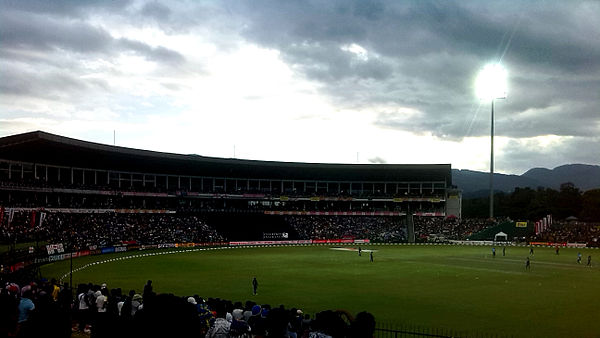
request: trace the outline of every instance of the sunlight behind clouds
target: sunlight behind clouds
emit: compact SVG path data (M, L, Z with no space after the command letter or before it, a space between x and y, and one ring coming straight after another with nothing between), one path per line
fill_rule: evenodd
M112 130L117 130L119 145L153 150L229 157L235 144L238 157L267 160L356 163L376 159L390 163L451 163L454 168L489 170L489 103L480 106L472 90L478 70L487 62L501 58L509 74L510 98L498 102L496 118L496 165L499 172L520 172L531 167L531 157L549 167L576 161L597 162L597 151L591 148L600 129L597 108L600 51L593 42L600 25L592 19L598 4L588 1L575 6L552 3L540 10L539 6L525 1L518 6L503 6L482 2L444 2L432 7L422 3L386 2L364 7L348 1L336 4L217 2L155 2L140 0L129 2L78 2L68 6L30 7L26 2L0 3L0 30L3 38L0 53L0 135L7 135L36 129L98 142L112 143ZM537 9L517 21L522 9Z
M369 54L367 50L361 46L355 43L351 43L353 44L345 45L341 46L340 49L344 51L349 52L355 55L356 58L361 61L368 61L369 57Z

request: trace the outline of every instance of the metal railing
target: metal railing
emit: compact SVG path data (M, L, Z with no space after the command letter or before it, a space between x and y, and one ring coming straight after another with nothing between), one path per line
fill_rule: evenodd
M485 338L492 338L511 337L497 332L484 332L465 330L459 330L444 328L434 328L426 326L408 325L385 323L378 323L374 335L377 338L394 338L417 337L428 337L447 338L462 337Z

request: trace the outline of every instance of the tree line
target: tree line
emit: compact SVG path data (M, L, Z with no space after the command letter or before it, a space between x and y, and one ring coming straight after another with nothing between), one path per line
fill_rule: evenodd
M576 217L580 220L587 221L600 221L600 189L594 189L583 192L569 182L561 184L559 191L549 188L540 187L536 189L528 188L517 188L511 193L498 192L494 193L494 217L509 217L514 220L525 220L536 221L549 214L553 216L553 220L563 220L569 217ZM489 197L463 199L462 208L462 216L466 218L489 218Z

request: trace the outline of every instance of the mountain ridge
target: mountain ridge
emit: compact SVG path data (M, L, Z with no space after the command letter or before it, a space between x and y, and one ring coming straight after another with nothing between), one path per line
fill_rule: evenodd
M530 169L521 175L494 173L494 191L510 192L519 187L527 187L535 189L539 187L549 188L559 190L562 183L571 182L578 188L583 191L600 188L600 165L576 164L567 164L550 169L537 167ZM484 196L489 193L489 172L483 172L465 169L452 169L452 174L453 184L463 191L463 197L467 198Z

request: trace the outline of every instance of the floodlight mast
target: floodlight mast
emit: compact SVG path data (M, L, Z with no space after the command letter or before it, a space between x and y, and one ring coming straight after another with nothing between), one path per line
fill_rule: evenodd
M494 197L493 184L494 162L494 97L491 100L491 136L490 167L489 188L490 192L489 199L489 218L493 220L494 210Z
M494 163L494 99L506 99L506 70L499 64L491 64L486 66L485 66L479 74L476 83L476 88L478 96L482 99L489 99L491 102L491 122L490 137L491 141L490 162L490 173L489 188L490 192L489 201L489 218L493 220L494 214L494 192L493 185Z

